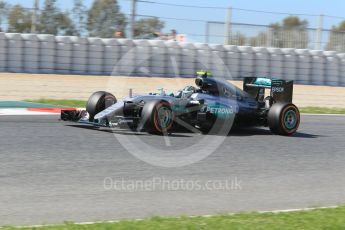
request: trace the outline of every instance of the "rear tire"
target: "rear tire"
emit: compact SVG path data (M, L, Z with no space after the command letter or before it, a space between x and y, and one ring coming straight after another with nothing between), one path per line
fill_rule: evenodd
M294 104L280 103L275 103L270 109L268 113L268 125L270 129L274 134L288 136L292 135L298 130L300 122L300 113L298 109Z
M117 101L116 97L110 93L103 91L99 91L94 93L93 93L88 100L86 107L86 111L88 112L89 116L89 120L91 123L94 119L95 115L109 107L116 103Z
M142 122L144 122L144 128L147 132L160 135L168 133L172 129L174 122L174 114L169 103L165 101L150 101L145 104L142 111L141 116Z

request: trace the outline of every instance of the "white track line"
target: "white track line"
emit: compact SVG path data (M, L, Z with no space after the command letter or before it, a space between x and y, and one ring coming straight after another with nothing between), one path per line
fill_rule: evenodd
M30 115L56 115L59 113L42 112L33 111L29 111L26 109L17 108L15 109L0 109L0 116L13 116Z
M289 209L281 210L265 211L260 211L257 213L283 213L290 212L307 211L311 211L321 209L332 209L340 207L338 206L327 206L323 207L308 208L294 209Z
M0 108L0 116L17 116L36 115L60 115L60 112L53 112L46 111L48 112L42 111L35 111L34 112L35 108L31 108L34 110L32 111L27 109L29 108ZM85 108L76 108L74 109L81 110L85 110ZM50 108L53 109L55 108ZM48 109L50 109L49 107Z
M293 212L306 211L310 211L322 209L332 209L340 207L338 206L326 206L322 207L309 208L293 209L284 209L280 210L262 211L256 211L256 213L286 213ZM124 220L128 221L142 221L146 219L135 219L131 220L127 219L123 219L123 220L116 220L102 221L86 222L82 222L74 223L72 224L79 225L85 225L100 224L104 223L105 224L109 224L118 223ZM38 225L18 226L14 226L14 228L39 228L46 227L63 226L63 224L48 224L46 225ZM206 218L210 218L215 216L217 215L193 215L187 217L193 218L202 217ZM235 215L238 213L228 213L228 215ZM166 217L169 218L175 218L177 219L181 217ZM5 227L0 227L0 229L3 228Z

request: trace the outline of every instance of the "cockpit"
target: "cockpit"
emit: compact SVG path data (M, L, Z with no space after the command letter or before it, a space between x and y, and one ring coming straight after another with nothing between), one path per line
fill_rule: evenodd
M248 97L249 95L227 81L220 79L213 78L211 72L197 72L195 82L195 86L187 86L180 90L175 94L168 94L171 96L178 98L189 98L195 93L202 93L211 95L215 96L226 97L230 98L233 97Z
M204 93L209 94L216 96L227 97L248 97L248 95L244 92L238 88L227 81L225 80L212 77L212 74L208 72L197 72L197 76L195 81L196 87L197 85L199 91Z

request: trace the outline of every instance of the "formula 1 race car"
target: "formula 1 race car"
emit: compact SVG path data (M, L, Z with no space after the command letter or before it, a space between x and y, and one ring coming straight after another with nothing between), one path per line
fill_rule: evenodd
M126 128L137 131L145 131L159 135L171 133L174 127L180 125L184 126L191 130L197 130L207 133L215 129L224 129L229 131L234 126L268 126L273 133L286 136L294 134L298 129L300 122L300 114L298 108L292 103L293 87L293 81L255 77L246 77L243 82L243 91L227 81L214 78L207 72L198 72L195 81L196 87L188 86L181 90L176 95L172 94L167 95L162 88L161 93L151 93L147 95L133 96L118 101L111 93L101 91L93 93L87 102L86 110L61 110L61 121L72 121L97 127ZM269 96L265 96L265 88L270 90Z

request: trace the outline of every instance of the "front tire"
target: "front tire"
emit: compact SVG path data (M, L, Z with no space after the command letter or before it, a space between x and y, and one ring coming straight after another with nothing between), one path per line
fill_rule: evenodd
M271 131L275 134L279 135L290 136L294 134L298 130L300 122L300 113L298 109L294 104L280 103L275 103L270 109L268 113L268 125Z
M103 91L99 91L94 93L93 93L88 100L86 107L86 111L88 112L89 116L89 121L92 122L93 122L95 115L109 107L116 103L117 101L116 97L110 93Z
M141 115L141 119L144 124L144 128L147 132L160 135L167 134L172 129L174 121L174 114L169 103L165 101L150 101L145 104L142 111Z

